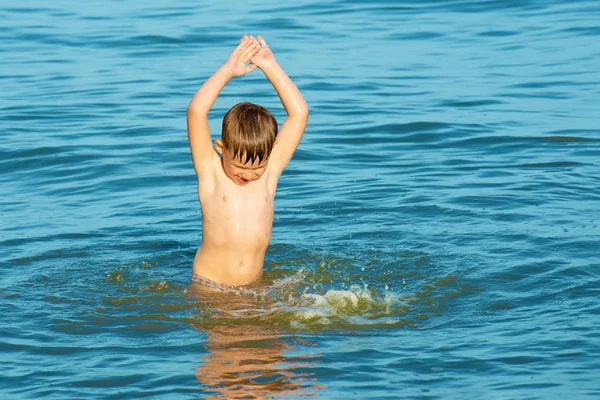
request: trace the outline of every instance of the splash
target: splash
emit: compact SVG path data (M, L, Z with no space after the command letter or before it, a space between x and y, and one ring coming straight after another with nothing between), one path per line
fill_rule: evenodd
M290 301L288 319L291 328L302 329L333 325L337 327L354 328L377 325L403 325L402 317L408 313L408 306L401 296L393 292L389 292L382 296L378 296L369 290L367 286L352 285L348 290L329 289L323 294L305 292L296 300Z
M288 256L289 263L268 265L260 285L241 289L235 293L202 293L186 282L180 282L160 275L161 268L154 268L156 262L146 260L113 270L107 276L108 289L102 312L123 315L137 310L137 319L140 315L151 316L153 320L189 322L197 327L210 329L219 326L246 326L253 325L286 330L315 331L344 329L349 330L398 327L419 328L454 317L446 311L457 298L474 292L473 288L461 280L460 273L455 266L451 268L443 264L443 260L421 252L407 252L389 253L372 251L341 256L310 253L300 253L301 260L296 261Z

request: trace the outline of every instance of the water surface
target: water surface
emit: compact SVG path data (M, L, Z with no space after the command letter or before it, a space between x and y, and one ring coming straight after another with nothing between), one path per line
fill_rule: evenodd
M2 398L296 398L310 395L338 399L593 398L600 396L599 268L600 208L600 72L600 6L595 1L404 1L194 2L176 0L169 2L7 2L0 7L0 86L0 314L0 393ZM261 288L233 296L209 296L189 288L190 267L201 238L201 217L186 134L185 111L192 94L224 61L243 33L263 34L280 62L305 96L312 113L305 137L279 183L272 240ZM213 138L219 138L221 117L236 102L252 101L269 107L281 123L286 115L260 70L228 84L210 114Z

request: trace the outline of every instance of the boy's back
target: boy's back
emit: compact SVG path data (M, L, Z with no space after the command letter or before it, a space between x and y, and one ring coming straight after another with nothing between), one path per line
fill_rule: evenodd
M198 194L202 210L203 240L194 262L192 280L214 288L248 284L258 279L262 272L264 258L271 236L274 211L274 199L278 178L297 147L305 128L308 116L308 109L301 94L276 61L265 41L259 36L260 43L253 38L245 36L224 66L215 72L198 91L192 100L188 109L188 134L194 165L198 178ZM279 132L275 120L268 110L250 103L242 103L233 107L224 118L222 140L215 140L216 152L211 143L207 117L208 111L225 85L232 77L246 74L259 67L275 88L288 115Z

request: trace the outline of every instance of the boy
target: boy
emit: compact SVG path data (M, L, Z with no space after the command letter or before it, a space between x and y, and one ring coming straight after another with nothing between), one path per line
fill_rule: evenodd
M193 264L192 281L217 290L227 290L256 281L261 275L266 251L270 240L274 211L274 198L279 177L292 156L302 137L308 118L308 108L300 92L280 66L263 38L245 35L226 63L215 72L201 87L190 102L187 115L188 133L194 167L198 178L198 194L202 212L202 225L203 239ZM212 145L207 115L222 89L234 77L244 75L259 67L276 90L288 116L277 134L277 123L271 113L263 107L249 103L236 104L223 119L222 140L215 140L216 153Z

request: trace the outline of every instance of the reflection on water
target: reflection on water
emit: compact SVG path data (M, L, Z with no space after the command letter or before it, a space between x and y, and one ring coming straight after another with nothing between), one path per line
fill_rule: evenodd
M287 362L284 353L290 347L276 332L265 332L262 327L229 325L211 329L208 333L206 348L211 354L202 357L202 364L198 367L196 376L199 382L206 389L227 399L242 398L268 398L278 395L297 396L310 394L314 395L318 394L317 390L325 387L318 384L315 372L300 374L292 370L299 368L307 368L313 363L318 361L312 356L307 356L302 359L295 358L294 363Z
M316 376L308 367L320 362L319 355L305 354L288 359L285 353L294 349L282 335L282 330L268 324L247 323L253 320L257 310L263 309L262 297L247 293L221 293L193 285L191 292L198 297L202 310L193 326L202 332L205 328L203 321L211 320L212 325L207 331L207 339L205 347L209 354L202 357L202 362L197 368L196 377L204 389L213 395L206 398L247 399L271 398L275 396L297 396L318 395L318 390L326 387L318 384ZM311 343L304 341L303 346Z
M260 281L235 293L216 291L194 283L186 291L186 300L193 313L190 323L197 331L207 334L205 350L209 353L201 357L196 376L201 388L217 398L262 398L304 396L317 396L330 385L319 381L335 376L338 372L313 339L315 334L321 332L343 332L347 334L372 329L423 328L445 323L449 319L440 315L445 308L461 297L470 295L478 290L461 280L459 270L452 275L444 275L441 271L448 271L444 262L457 262L448 255L442 259L423 252L406 252L390 254L382 251L364 250L359 260L350 254L342 257L312 253L296 254L304 259L303 265L315 264L310 268L298 268L282 265L269 265ZM365 257L376 262L355 265Z
M197 398L201 389L222 397L263 396L288 391L283 398L302 391L328 398L465 398L597 398L600 363L598 285L600 112L600 38L598 1L344 0L325 2L303 0L278 8L266 1L27 1L4 1L0 7L0 83L0 400L12 398ZM266 291L218 303L187 297L189 273L202 233L196 181L186 136L185 110L194 91L217 67L241 33L263 33L312 108L308 130L278 186L272 242L266 258ZM285 113L271 87L258 72L230 83L216 102L209 123L216 139L220 132L220 117L235 103L246 100L265 105L282 121ZM296 343L296 338L307 339L316 345Z

